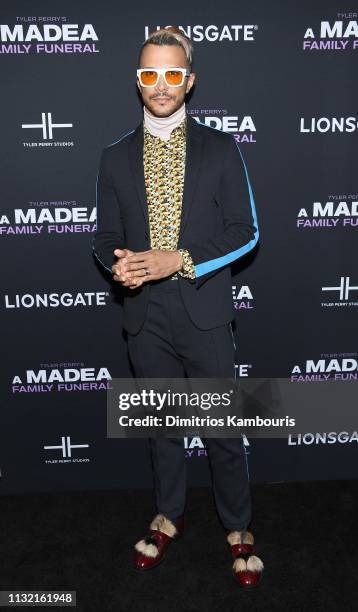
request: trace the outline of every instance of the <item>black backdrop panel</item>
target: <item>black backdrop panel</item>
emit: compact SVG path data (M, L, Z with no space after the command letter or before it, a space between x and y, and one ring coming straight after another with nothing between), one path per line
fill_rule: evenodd
M331 378L356 378L357 285L355 236L358 222L356 69L358 48L357 15L335 1L300 2L258 1L184 2L173 8L166 2L123 4L115 2L44 2L37 0L29 7L27 2L7 2L2 4L0 61L2 77L0 221L2 276L0 300L3 348L0 463L2 493L85 488L149 487L152 483L147 441L106 438L106 389L112 378L132 375L123 331L120 291L92 257L91 240L95 227L95 186L101 149L136 127L143 113L135 82L138 51L149 30L166 25L179 25L193 38L196 86L186 106L189 113L201 122L233 133L245 158L254 192L260 230L260 247L232 267L233 298L236 309L237 372L241 377L302 376L308 380L314 363ZM302 432L301 441L246 439L248 469L252 482L356 477L356 438L353 431L339 432L324 444L315 435L327 433L323 422L321 432ZM205 485L209 482L207 458L201 440L184 440L190 484ZM345 373L344 358L350 357L354 366Z

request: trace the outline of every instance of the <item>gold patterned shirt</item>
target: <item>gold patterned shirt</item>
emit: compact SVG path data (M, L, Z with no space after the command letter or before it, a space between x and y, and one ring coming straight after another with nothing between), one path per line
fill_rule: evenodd
M165 141L159 137L151 134L143 122L144 138L144 148L143 153L144 171L150 231L150 249L177 250L181 253L183 266L178 272L181 276L192 279L196 278L194 263L187 249L177 249L181 219L183 194L186 150L186 117L177 127L172 130L169 140ZM176 273L171 276L177 278Z

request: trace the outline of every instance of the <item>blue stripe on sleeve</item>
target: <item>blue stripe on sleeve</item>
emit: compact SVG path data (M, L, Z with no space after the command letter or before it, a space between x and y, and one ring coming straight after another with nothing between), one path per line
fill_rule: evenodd
M259 236L257 217L254 198L252 189L247 170L247 168L240 149L235 139L235 143L238 149L244 166L250 200L251 210L256 230L254 234L254 238L241 247L223 256L195 265L195 269L196 277L199 277L206 273L221 267L239 258L254 248L258 240Z

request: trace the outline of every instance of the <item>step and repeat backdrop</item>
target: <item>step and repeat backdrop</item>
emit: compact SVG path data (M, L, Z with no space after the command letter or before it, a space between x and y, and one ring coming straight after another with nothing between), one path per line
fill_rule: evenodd
M357 323L358 285L356 236L358 219L357 133L357 78L358 34L357 15L349 4L328 0L294 2L237 0L182 2L175 7L163 1L124 3L112 1L46 2L35 0L30 6L25 2L3 2L0 19L1 127L0 235L2 280L0 290L2 366L0 493L101 488L152 487L152 480L148 440L107 438L106 395L113 378L132 376L123 326L120 288L93 258L91 241L96 228L96 178L102 149L136 127L142 119L142 107L136 86L138 49L151 30L177 24L193 41L196 85L187 105L187 112L201 123L232 134L244 155L254 193L260 231L260 246L232 267L232 294L235 311L236 369L239 377L288 377L293 385L327 384L336 379L343 386L357 377ZM278 439L245 438L248 471L252 482L356 478L357 432L353 429L330 431L323 427ZM190 484L207 486L210 479L205 445L200 438L183 439Z

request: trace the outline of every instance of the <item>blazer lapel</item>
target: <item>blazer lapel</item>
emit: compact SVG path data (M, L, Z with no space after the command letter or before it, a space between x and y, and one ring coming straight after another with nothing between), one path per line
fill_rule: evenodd
M179 239L180 240L187 222L195 191L198 180L203 150L202 135L194 119L188 115L187 120L186 143L186 155L182 209ZM145 222L146 227L147 239L150 235L148 208L146 193L143 160L143 123L141 122L134 131L133 135L129 143L129 150L130 166Z

